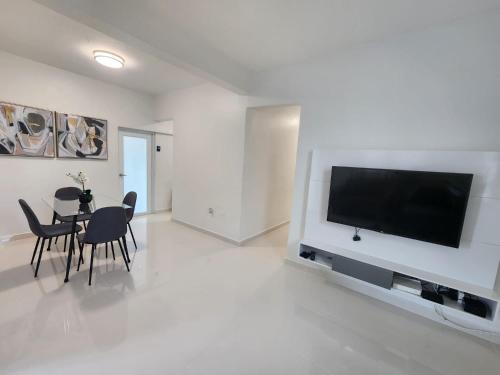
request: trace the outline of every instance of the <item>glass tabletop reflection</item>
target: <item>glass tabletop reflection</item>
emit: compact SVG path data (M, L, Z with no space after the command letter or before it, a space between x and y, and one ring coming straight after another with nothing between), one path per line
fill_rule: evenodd
M52 195L41 198L54 212L61 216L72 216L84 214L91 214L97 210L104 207L121 207L125 209L131 208L131 206L125 204L121 201L104 195L97 194L93 194L93 200L89 203L81 203L79 199L71 200L64 200L56 198Z

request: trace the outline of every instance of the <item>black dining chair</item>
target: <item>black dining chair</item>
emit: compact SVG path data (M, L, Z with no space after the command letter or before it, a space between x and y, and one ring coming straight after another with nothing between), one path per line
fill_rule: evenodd
M56 199L63 200L78 200L80 195L83 191L79 188L70 186L57 189L54 195ZM57 220L63 223L72 223L73 219L73 216L61 216L54 212L53 223L54 225ZM90 220L91 214L82 214L77 216L77 222L82 222L84 227L86 228L86 221ZM64 253L66 250L67 239L68 235L65 234L64 241ZM50 251L51 243L50 239L47 251ZM54 243L57 243L59 237L57 236Z
M133 191L129 191L125 196L123 200L123 203L131 207L124 210L126 211L127 225L130 231L133 241L136 250L137 250L137 246L136 242L130 223L134 215L137 198L137 193Z
M134 215L137 197L137 193L133 191L129 191L125 196L122 203L131 207L126 209L125 210L127 221L127 225L130 231L136 251L137 249L136 241L130 224L130 222ZM114 247L113 242L111 242L111 248L114 261L115 259ZM108 256L108 242L105 246L106 254L106 259ZM130 263L130 257L129 260Z
M128 263L129 261L128 250L125 237L127 230L127 219L125 211L122 207L105 207L97 210L93 213L87 227L86 232L78 235L80 254L78 265L78 271L83 260L83 252L85 244L91 244L91 255L89 275L89 285L91 285L92 277L94 255L97 245L117 241L120 246L121 251L127 270L130 271ZM120 239L123 243L123 248L120 241Z
M30 264L32 264L36 255L40 239L42 239L41 247L39 251L37 263L35 271L35 277L37 277L40 264L45 243L47 239L51 240L53 237L71 234L72 230L72 223L66 223L47 225L42 225L34 212L24 199L20 199L19 203L27 219L30 229L34 235L38 237ZM82 231L82 226L77 225L75 230L78 232Z

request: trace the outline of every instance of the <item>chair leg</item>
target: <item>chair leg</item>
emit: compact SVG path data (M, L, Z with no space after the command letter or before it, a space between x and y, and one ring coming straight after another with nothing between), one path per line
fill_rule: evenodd
M36 278L38 274L38 271L39 269L42 256L43 249L45 244L45 238L43 238L41 246L39 252L37 263L35 271L35 273L34 277Z
M56 236L54 243L54 244L58 244L57 243L59 236Z
M119 238L117 241L119 246L122 253L123 255L124 253L123 248L121 242Z
M83 224L85 231L87 230L86 223L87 222L83 221Z
M56 222L56 214L55 210L53 214L52 224L53 226ZM48 243L47 251L50 251L51 247L52 240L52 236L49 240L49 245ZM56 240L57 242L57 237Z
M66 252L67 240L67 235L65 235L64 240L64 251L62 252Z
M122 253L122 254L127 254L127 252L125 252L124 247L122 245L122 241L123 239L123 244L126 245L126 241L123 236L123 238L122 239L118 239L117 241L119 245L120 249ZM126 258L127 263L129 263L129 260L127 256L125 255L125 260Z
M111 247L113 258L114 261L115 259L115 254L113 241L111 241Z
M120 239L118 239L118 242L120 246L120 248L122 255L123 258L128 272L130 272L130 271L126 255L125 254L124 250L120 242Z
M94 257L95 249L96 245L92 245L92 248L90 256L90 262L89 279L89 285L92 285L92 271L94 267Z
M82 265L83 263L83 254L84 244L80 242L78 242L80 253L77 269L78 272L80 268L81 263Z
M126 242L126 238L124 235L122 239L123 241L124 249L126 254L128 263L132 262L130 260L128 249L128 247Z
M131 227L130 223L129 221L128 225L133 241L136 251L137 250L137 246L135 238Z
M92 246L91 253L91 260L89 274L89 287L91 284L92 278L93 264L94 254L96 246L96 245L93 244Z
M34 259L36 255L40 240L40 237L38 237L36 243L33 253L30 264L32 265L34 261Z
M106 241L105 248L105 254L107 260L108 257L108 244Z

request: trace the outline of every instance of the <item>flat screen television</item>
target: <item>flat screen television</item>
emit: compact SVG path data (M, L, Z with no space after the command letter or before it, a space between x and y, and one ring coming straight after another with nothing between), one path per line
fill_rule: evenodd
M472 174L415 171L345 167L333 166L332 170L327 221L351 226L457 248L459 245L470 191L473 178Z

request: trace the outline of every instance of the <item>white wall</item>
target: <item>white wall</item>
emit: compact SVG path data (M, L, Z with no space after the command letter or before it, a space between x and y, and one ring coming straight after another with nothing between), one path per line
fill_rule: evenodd
M87 172L90 178L89 187L97 194L101 193L121 199L121 182L118 176L119 167L117 127L139 127L153 122L153 102L152 97L104 83L2 52L0 52L0 100L58 111L92 116L108 120L109 131L108 136L109 157L108 161L30 158L5 156L0 158L0 168L3 172L0 193L0 238L28 231L28 227L17 201L20 197L26 199L43 221L47 222L52 217L49 208L42 202L41 197L51 195L58 187L72 185L72 181L64 175L68 172L77 172L81 170Z
M362 45L328 58L292 66L260 74L257 78L253 94L283 98L284 101L300 103L302 109L301 116L293 207L289 238L289 258L297 257L297 244L303 234L307 188L311 151L316 148L334 149L351 148L438 150L500 150L500 68L500 45L497 40L500 33L500 12L483 17L457 22L447 26L406 34L376 43Z
M247 98L210 84L206 84L192 88L180 90L157 98L156 105L156 118L173 119L175 128L173 200L172 204L173 218L237 241L239 240L240 228L245 115ZM216 210L213 216L208 213L210 206Z
M152 124L149 124L141 127L142 130L166 134L173 134L174 131L173 126L173 121L171 120L167 120L163 121L159 121Z
M165 120L156 122L141 127L141 130L145 130L154 133L153 142L152 146L154 158L152 174L154 188L153 211L163 211L172 209L173 175L173 148L174 140L173 135L174 133L173 120ZM161 152L156 151L156 146L161 146Z
M273 104L278 101L265 97L251 97L239 95L211 83L172 92L156 98L155 113L158 119L171 119L175 127L174 168L172 210L173 219L192 225L238 242L265 230L272 226L288 220L291 194L291 182L294 171L294 163L288 163L290 159L284 160L278 149L295 158L296 146L296 124L294 132L285 131L282 127L290 124L289 117L298 118L299 107L291 107L280 114L264 111L262 116L254 119L249 127L250 131L245 134L247 107L252 106L261 106ZM272 208L262 202L256 211L248 210L252 199L261 199L263 194L267 194L266 198L278 198ZM272 141L265 139L267 150L258 157L259 150L258 137L271 137ZM264 178L264 174L274 173L282 166L284 171L268 181ZM273 117L277 122L272 128L266 129ZM209 208L214 208L214 215L208 213ZM263 165L271 160L274 165ZM244 181L248 188L243 192ZM250 154L246 159L246 148ZM245 159L247 164L244 178ZM271 148L273 142L278 148ZM272 186L274 190L265 192ZM250 139L246 146L245 139ZM244 203L246 212L242 211ZM264 168L259 172L258 167Z
M298 132L300 119L300 106L270 106L268 107L248 108L247 113L245 135L245 147L243 181L241 228L240 236L242 240L259 234L290 219L296 158Z
M153 146L154 162L153 176L154 182L154 205L153 210L158 211L171 210L172 206L173 173L173 136L160 133L155 133ZM161 147L159 153L156 149L157 145Z

